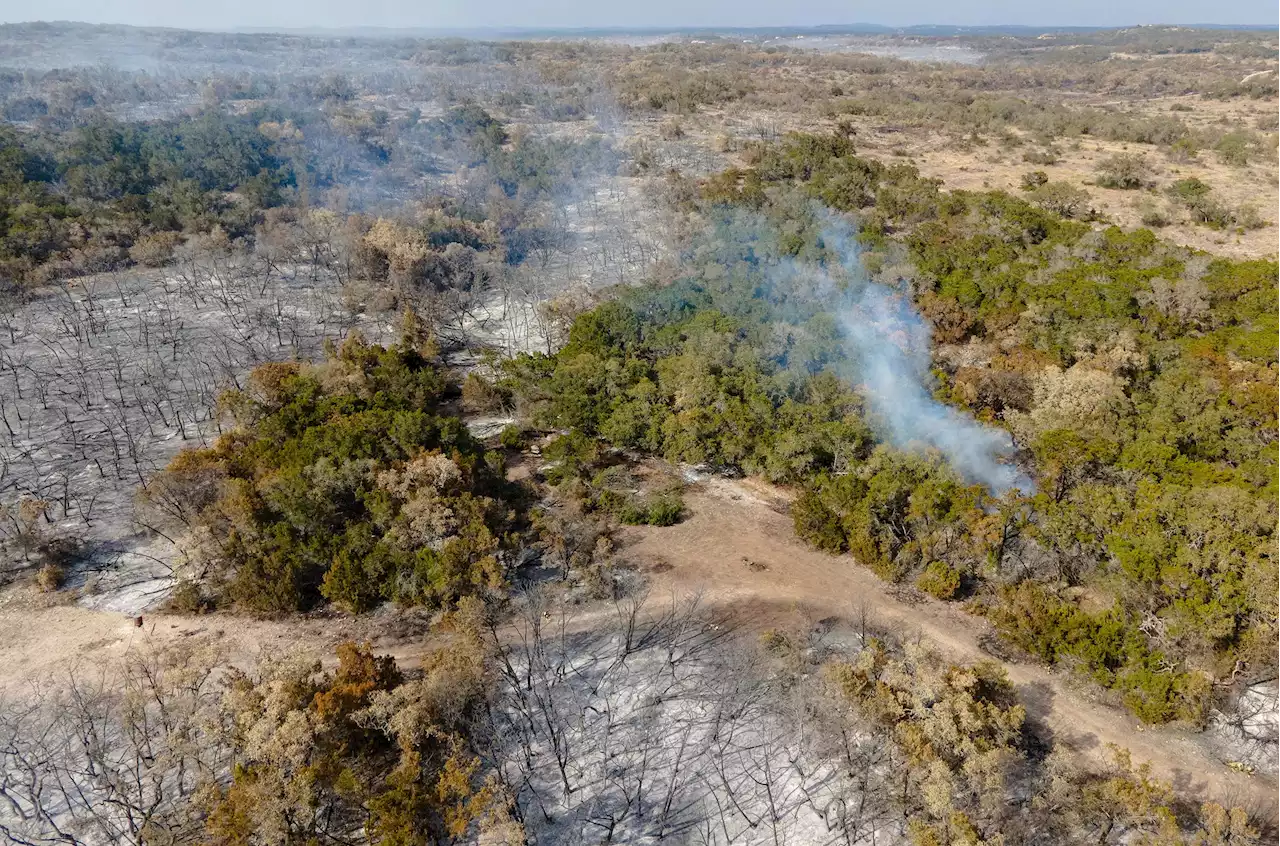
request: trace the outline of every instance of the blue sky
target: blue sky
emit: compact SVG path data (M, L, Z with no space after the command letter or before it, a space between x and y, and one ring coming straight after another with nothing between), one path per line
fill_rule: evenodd
M845 2L826 0L654 0L609 3L598 0L419 0L213 0L39 0L0 0L0 21L9 22L39 19L207 28L256 27L481 27L724 26L771 26L866 22L892 25L931 24L983 25L997 24L1113 26L1150 23L1277 23L1277 0L1073 0L1051 4L1010 0L897 0L893 3Z

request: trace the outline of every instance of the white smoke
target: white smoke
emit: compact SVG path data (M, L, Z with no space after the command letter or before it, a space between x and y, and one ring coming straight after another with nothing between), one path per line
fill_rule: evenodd
M846 224L832 219L823 236L827 247L835 250L851 281L840 308L839 319L867 401L880 420L885 438L902 449L936 448L966 480L984 485L997 497L1015 488L1027 494L1034 491L1034 482L1011 462L1016 448L1008 431L981 423L933 398L931 391L930 354L931 327L913 308L907 294L868 280L862 266L859 248Z

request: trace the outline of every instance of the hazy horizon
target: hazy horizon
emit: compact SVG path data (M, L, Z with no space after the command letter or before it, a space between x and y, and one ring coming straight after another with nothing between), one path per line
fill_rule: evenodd
M612 6L579 0L548 0L534 8L515 0L466 3L456 0L418 5L400 0L372 0L359 6L334 0L289 0L267 4L245 0L229 0L216 4L146 0L45 0L34 18L29 0L0 0L0 23L55 21L222 30L250 29L369 28L436 29L608 29L850 26L864 24L898 27L929 25L945 26L1116 27L1139 25L1269 25L1280 21L1277 3L1258 0L1227 0L1211 3L1200 0L1133 0L1121 3L1093 0L1048 8L1005 0L958 4L927 0L903 0L888 13L883 7L821 0L799 0L786 6L729 0L654 0L641 8Z

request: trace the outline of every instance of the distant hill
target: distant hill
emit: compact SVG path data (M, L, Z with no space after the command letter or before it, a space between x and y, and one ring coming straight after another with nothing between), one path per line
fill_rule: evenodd
M348 27L336 28L314 27L285 28L239 27L229 31L239 33L276 33L332 37L337 36L379 38L421 38L454 37L489 40L548 38L654 37L677 35L728 35L760 37L792 37L800 35L890 35L927 37L994 36L1004 35L1026 37L1057 33L1089 33L1125 30L1139 27L990 25L986 26L965 26L930 24L895 27L871 23L850 23L787 27L736 27L732 26L662 27L477 27L473 28L385 27ZM1167 26L1182 29L1275 30L1274 24L1223 24L1195 23L1188 24L1151 25L1143 28L1159 29Z
M1033 37L1048 34L1080 34L1124 31L1128 29L1201 29L1257 31L1276 30L1276 24L1225 24L1203 23L1150 25L1125 27L1004 25L970 26L927 24L898 27L862 22L805 26L753 27L720 26L584 27L471 27L467 28L359 26L353 27L234 27L226 29L198 30L158 27L139 27L121 24L93 24L64 21L34 21L0 25L0 31L25 30L46 35L58 32L146 33L212 32L241 35L274 34L306 37L405 38L459 38L489 40L687 36L727 36L769 38L813 35L830 36L984 37L999 36Z

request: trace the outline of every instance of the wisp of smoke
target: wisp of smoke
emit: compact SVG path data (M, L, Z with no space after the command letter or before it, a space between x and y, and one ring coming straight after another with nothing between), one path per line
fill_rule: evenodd
M869 281L862 269L859 250L846 225L833 221L824 234L825 245L836 250L852 281L839 314L851 357L855 361L868 403L882 420L888 440L900 448L932 447L938 450L965 479L985 485L997 497L1015 488L1029 494L1035 490L1033 481L1008 461L1016 449L1007 431L983 424L934 399L930 390L930 327L913 308L906 294Z

